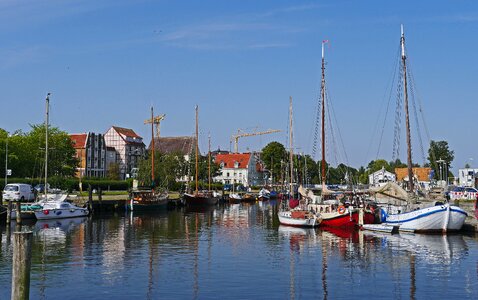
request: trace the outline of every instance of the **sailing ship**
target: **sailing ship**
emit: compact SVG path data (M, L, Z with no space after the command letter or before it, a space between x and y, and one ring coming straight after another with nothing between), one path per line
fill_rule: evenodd
M439 202L430 207L421 208L411 203L414 195L411 195L406 210L399 213L386 215L384 225L398 226L398 230L412 232L443 232L460 230L463 225L467 215L465 211L457 206L453 206L448 202L443 203ZM407 76L407 71L405 48L405 38L402 24L400 41L401 51L401 62L403 70L403 89L406 129L407 149L408 185L409 194L414 192L414 186L412 166L411 147L411 140L408 103Z
M66 201L68 194L59 192L57 193L48 193L48 147L48 138L49 116L49 99L50 93L48 93L46 99L45 135L45 169L44 196L37 204L41 207L34 211L35 217L38 219L46 220L51 219L56 219L87 216L89 212L87 208L79 207Z
M290 180L289 201L284 200L281 204L281 208L278 213L279 222L283 225L302 227L315 227L319 225L321 220L320 215L309 209L307 197L297 201L297 199L292 199L294 193L293 174L294 167L293 166L293 150L292 146L293 136L292 100L290 96L289 115L289 130L290 158L289 156L290 164Z
M159 191L154 189L155 175L154 177L155 159L154 127L155 120L153 107L151 107L151 131L152 135L151 150L151 181L152 189L135 189L130 192L130 199L128 209L132 211L138 210L143 211L158 210L167 209L169 199L169 195L167 191Z
M371 211L367 210L363 207L363 203L350 204L346 203L341 204L339 200L335 199L331 200L325 200L325 196L332 195L332 191L329 190L326 185L326 178L325 139L325 87L325 56L324 45L329 42L327 40L322 42L322 63L321 67L322 71L321 86L321 132L322 144L321 181L322 181L321 200L321 204L312 204L310 205L313 210L320 214L322 219L321 226L328 227L338 227L345 228L349 227L353 228L359 225L373 223L375 218Z
M198 135L198 106L196 106L196 128L195 132L196 138L195 143L196 141L195 148L195 189L194 193L184 193L183 198L187 206L206 206L217 205L218 199L210 189L206 191L198 191L198 170L199 162L198 158L199 154Z

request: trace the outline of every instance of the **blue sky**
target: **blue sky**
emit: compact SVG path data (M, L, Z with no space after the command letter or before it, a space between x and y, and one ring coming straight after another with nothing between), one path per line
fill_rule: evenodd
M448 141L455 154L454 168L467 164L478 165L476 125L477 93L478 4L474 0L436 1L224 1L158 1L0 0L0 80L2 109L0 127L9 131L30 129L28 124L42 123L44 116L44 99L47 92L51 92L51 123L71 133L91 131L103 133L112 125L133 128L149 142L149 129L142 121L149 116L149 107L153 104L156 112L167 114L161 128L163 136L190 135L194 132L194 105L200 106L201 148L205 151L210 131L213 148L229 149L230 136L240 128L246 130L282 129L282 133L241 139L238 144L241 151L260 149L273 139L286 144L289 95L294 99L294 144L299 152L311 153L317 96L319 92L321 41L330 39L330 46L326 48L327 84L349 164L357 168L377 158L378 145L375 125L382 114L400 39L400 23L404 24L409 59L431 139ZM383 139L378 158L392 159L393 127ZM415 146L414 161L421 162L419 151ZM403 162L405 150L400 150Z

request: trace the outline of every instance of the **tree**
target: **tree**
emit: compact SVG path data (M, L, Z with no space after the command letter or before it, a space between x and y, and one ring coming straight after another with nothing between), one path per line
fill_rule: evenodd
M265 165L266 169L272 172L273 182L279 182L283 176L282 172L283 164L289 159L285 160L287 155L285 148L281 143L277 142L271 142L262 149L261 155L261 159Z
M45 127L42 123L41 125L31 125L31 131L27 133L20 131L14 132L16 133L8 138L8 167L12 172L15 177L40 177L44 176L45 157ZM49 126L49 143L48 152L49 156L48 163L48 176L56 176L67 177L74 176L78 162L75 156L75 150L68 134L56 127ZM0 136L2 148L0 159L3 166L5 163L5 148L7 136L7 132L0 129Z
M434 171L434 179L440 179L440 174L444 174L440 172L440 166L445 167L445 171L444 169L443 172L449 171L451 167L451 163L454 159L454 151L449 149L448 142L444 141L435 141L431 140L428 152L428 158L431 167ZM438 163L438 161L442 161L442 164ZM447 178L441 178L446 179Z
M107 178L111 180L120 180L120 167L119 163L110 163L108 166L107 174Z

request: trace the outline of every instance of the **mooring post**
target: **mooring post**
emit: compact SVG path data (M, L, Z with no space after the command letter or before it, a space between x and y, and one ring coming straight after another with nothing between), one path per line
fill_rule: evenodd
M88 203L89 213L92 214L93 214L93 196L92 187L90 183L88 186Z
M21 214L21 203L22 202L18 201L16 203L16 219L17 225L20 225L22 223Z
M33 233L30 231L28 232L14 232L13 252L12 281L12 287L11 300L19 300L29 299L30 281L31 257L31 249Z
M6 219L7 224L10 224L11 222L11 216L12 206L12 202L10 201L8 201L7 208L7 221Z
M98 198L100 211L102 211L102 191L101 187L98 187Z
M361 207L359 209L359 217L358 224L359 226L363 226L364 224L364 209L365 208Z

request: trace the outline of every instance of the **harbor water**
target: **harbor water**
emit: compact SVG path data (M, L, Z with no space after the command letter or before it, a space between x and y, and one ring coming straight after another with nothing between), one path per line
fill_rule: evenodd
M381 234L333 229L304 229L280 226L277 217L277 204L272 201L251 204L219 205L206 210L181 208L157 213L120 213L83 218L48 221L38 221L23 226L23 230L31 229L34 233L30 293L30 299L344 299L359 299L363 297L386 299L478 299L478 236L461 234L445 235ZM1 226L0 265L0 299L10 299L12 264L12 233L15 228L13 223L11 229Z

